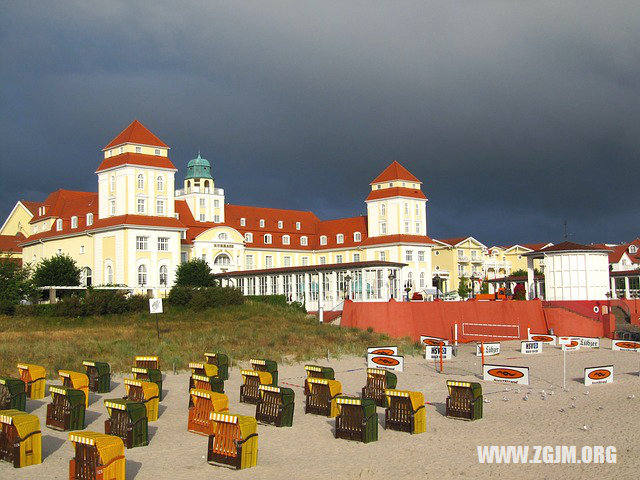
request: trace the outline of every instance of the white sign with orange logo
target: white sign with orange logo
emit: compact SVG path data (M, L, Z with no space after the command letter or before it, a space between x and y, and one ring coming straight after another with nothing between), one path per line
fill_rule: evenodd
M589 367L584 369L584 385L590 385L604 383L613 383L613 364L608 366Z
M445 339L437 337L427 336L421 336L420 339L421 345L427 345L425 346L436 345L442 345L440 344L448 345L449 341Z
M640 342L636 341L624 340L612 340L612 350L621 351L632 351L636 352L640 351Z
M483 364L483 380L497 382L529 385L529 368L527 367L511 366L501 365Z
M543 334L529 333L528 338L529 341L534 341L541 342L547 344L555 345L556 343L556 337L555 335Z
M392 355L388 355L368 353L367 356L367 368L376 368L387 369L387 370L403 372L404 360L404 356Z
M369 354L374 353L372 354L389 355L398 355L398 347L396 346L386 346L382 347L368 347L367 352Z

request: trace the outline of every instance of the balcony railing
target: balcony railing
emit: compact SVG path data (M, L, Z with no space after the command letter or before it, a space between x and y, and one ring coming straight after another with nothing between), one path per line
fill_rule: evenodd
M219 188L211 188L191 187L193 188L175 190L175 196L181 196L193 193L200 193L216 195L224 195L224 190Z

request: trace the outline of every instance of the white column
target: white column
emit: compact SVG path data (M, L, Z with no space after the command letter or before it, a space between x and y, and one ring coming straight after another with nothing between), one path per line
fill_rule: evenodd
M309 305L310 301L311 283L311 275L308 273L304 273L304 299L305 305Z
M616 287L615 280L617 280L613 277L610 277L610 284L612 299L617 299Z
M528 300L532 299L532 289L534 285L534 273L533 258L527 256L527 272L526 295L526 299Z
M330 273L330 278L331 304L331 308L337 304L338 303L337 282L337 273L338 272L334 271Z
M630 286L629 277L627 276L624 277L625 285L625 298L628 299L630 298Z

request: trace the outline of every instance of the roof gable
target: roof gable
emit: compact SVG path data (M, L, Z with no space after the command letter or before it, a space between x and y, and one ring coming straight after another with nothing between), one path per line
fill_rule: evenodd
M393 161L385 170L374 179L371 183L372 184L391 181L396 180L402 180L419 183L423 183L412 174L404 167L397 161Z
M136 119L102 149L105 150L127 143L129 143L167 148L170 148Z

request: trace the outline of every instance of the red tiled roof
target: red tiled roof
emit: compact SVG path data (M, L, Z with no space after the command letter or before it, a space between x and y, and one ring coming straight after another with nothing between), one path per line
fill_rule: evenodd
M176 168L168 157L135 153L130 152L126 152L115 156L106 158L105 158L96 171L95 173L124 165L134 165L145 166L155 168L163 168L176 170Z
M318 226L318 236L326 236L327 238L327 245L319 245L319 237L317 239L317 244L316 248L320 249L343 248L352 248L360 245L368 238L368 225L366 216L355 217L325 221L321 221ZM344 239L342 244L337 243L337 234L344 234ZM354 241L354 235L355 231L361 233L361 241Z
M112 140L103 150L106 150L113 147L127 143L140 144L140 145L157 146L165 148L170 148L137 120L135 120Z
M415 243L429 245L433 244L434 242L431 238L427 236L415 235L401 235L389 235L377 237L371 237L362 242L362 246L366 246L383 244L400 243Z
M387 188L372 190L366 199L366 201L374 200L383 198L398 197L405 197L425 199L426 201L426 197L421 190L399 187L393 187L391 188Z
M523 255L531 255L535 253L548 253L552 252L573 251L596 251L607 252L611 249L587 245L583 245L571 242L566 241L561 243L549 246L533 252L527 253Z
M213 276L225 278L251 275L250 276L265 274L272 274L292 272L311 272L329 270L345 269L345 270L380 266L395 267L399 267L406 266L406 263L373 260L373 261L352 262L346 263L322 264L306 266L299 266L252 270L246 270L227 272L216 274Z
M385 170L374 179L371 183L372 184L397 180L403 180L412 182L423 183L418 179L397 161L393 161Z
M521 246L522 246L533 251L535 251L543 248L547 246L548 245L554 245L550 242L546 242L548 243L531 243L521 244Z
M90 226L86 226L86 215L78 216L78 228L71 228L70 223L70 219L63 219L63 229L58 231L54 222L51 230L35 234L22 241L20 245L27 245L38 241L42 239L46 239L99 230L105 228L122 225L133 226L170 228L175 229L184 229L185 227L179 220L172 217L167 217L136 215L126 215L110 217L103 219L97 219L97 210L94 214L94 223Z
M610 274L611 278L612 277L636 276L636 275L640 277L640 269L629 269L631 270L617 271L611 271Z
M0 252L5 253L13 252L18 253L22 251L22 248L18 245L26 238L20 232L16 235L0 235Z
M25 206L30 213L35 216L38 212L38 208L42 205L43 205L43 202L37 202L22 200L20 200L20 203Z
M44 219L52 217L57 218L65 218L69 219L72 215L80 216L90 212L97 212L98 206L98 195L94 192L83 192L59 189L58 191L52 192L42 204L45 208L44 215L39 215L37 209L30 222L32 224Z

